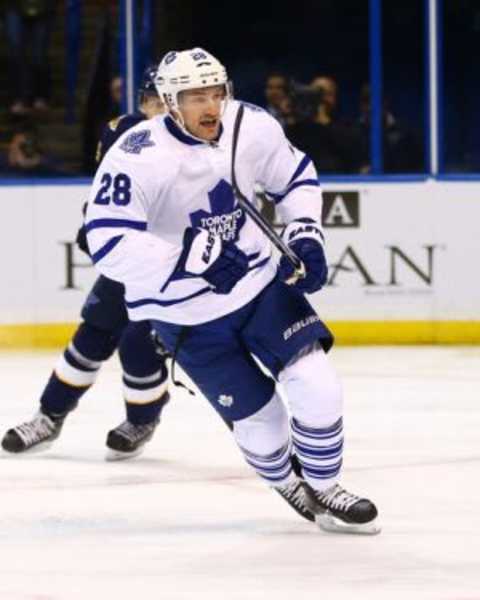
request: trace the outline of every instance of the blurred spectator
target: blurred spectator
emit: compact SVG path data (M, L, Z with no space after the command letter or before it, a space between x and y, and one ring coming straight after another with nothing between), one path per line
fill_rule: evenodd
M414 173L423 171L423 158L421 145L416 134L404 124L395 117L389 108L388 101L384 98L383 117L383 169L385 173ZM360 115L358 120L362 141L362 161L363 165L362 172L366 173L370 172L370 86L366 84L361 87L359 109Z
M98 139L99 141L106 123L121 116L124 90L124 81L122 77L117 75L103 79L103 73L99 71L97 80L90 90L86 106L84 121L83 155L82 168L83 172L94 175L97 167L96 159Z
M48 176L65 175L66 172L55 158L45 153L40 144L37 132L35 128L26 124L22 129L17 129L13 134L8 146L6 156L0 159L0 171L3 176Z
M288 108L288 123L285 128L286 134L293 144L306 153L313 161L319 173L328 174L349 174L359 172L361 167L361 138L357 127L353 124L339 120L337 116L338 94L338 86L333 78L324 76L315 77L310 86L292 85L290 92L290 110L287 103L283 104Z
M56 0L3 0L0 5L3 10L8 56L11 103L10 110L13 115L23 115L29 112L31 106L39 112L48 109L50 79L48 53L50 36Z
M111 79L110 85L110 98L109 117L111 118L119 116L121 112L123 96L123 92L124 82L122 76L116 76Z
M297 123L298 119L295 109L294 102L289 92L279 103L279 110L277 119L285 130L287 125L293 125Z
M265 86L266 110L273 116L283 125L285 124L284 119L284 112L286 108L285 103L287 99L288 80L287 80L286 76L278 72L273 72L266 78Z
M321 96L321 101L318 106L317 113L315 120L318 123L328 125L334 120L337 109L337 100L338 88L337 84L333 78L325 76L318 76L313 79L310 84L311 88L320 92Z

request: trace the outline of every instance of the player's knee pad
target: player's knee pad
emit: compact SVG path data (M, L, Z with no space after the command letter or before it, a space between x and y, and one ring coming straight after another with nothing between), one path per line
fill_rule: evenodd
M338 377L323 349L319 348L302 357L292 364L283 369L279 376L279 381L284 387L293 416L302 423L319 427L331 425L341 417L343 406L343 391Z
M278 394L275 392L270 401L254 414L249 417L233 422L233 434L236 441L242 450L258 455L263 456L270 455L286 445L289 441L289 431L288 414L285 406Z
M99 362L107 360L114 352L118 343L118 337L110 331L101 329L85 322L80 324L71 341L69 348L73 353L77 353L88 360L95 362Z
M120 335L129 322L124 300L124 287L121 283L109 279L101 275L94 284L81 310L81 317L87 323L102 330L110 331L114 334Z

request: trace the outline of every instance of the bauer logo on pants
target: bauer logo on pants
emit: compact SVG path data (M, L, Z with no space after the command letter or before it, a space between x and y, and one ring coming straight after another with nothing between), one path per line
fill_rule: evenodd
M318 315L312 315L302 320L297 322L296 322L285 330L283 333L283 337L286 342L292 335L293 335L302 329L320 320Z
M360 225L359 202L359 193L355 191L337 191L333 192L322 192L323 200L322 223L325 228L329 227L334 228L358 228Z

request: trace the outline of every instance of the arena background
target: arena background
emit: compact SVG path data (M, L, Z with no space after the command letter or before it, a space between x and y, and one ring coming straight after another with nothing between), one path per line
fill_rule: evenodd
M134 110L136 90L143 67L162 56L167 49L204 46L224 61L234 82L237 97L265 106L264 85L269 74L279 72L303 84L320 75L332 76L338 84L338 113L346 124L357 122L362 85L370 85L369 167L361 173L320 173L324 199L323 221L327 235L330 274L328 287L311 298L316 309L331 325L340 343L480 343L480 283L477 274L480 251L480 146L478 107L480 91L475 66L480 41L480 7L467 0L407 0L400 5L379 0L329 0L286 2L208 3L208 10L194 2L149 1L93 2L56 2L49 51L51 90L48 112L32 115L40 141L60 168L38 173L4 171L0 181L0 201L4 209L0 227L0 281L0 347L60 347L72 332L83 300L96 275L93 268L74 244L92 173L91 154L100 126L112 110L111 83L117 76L122 85L121 111ZM415 135L421 158L411 170L392 172L385 163L383 120L386 108ZM8 140L19 124L8 110L9 99L5 92L1 121L4 153L8 153ZM5 67L9 51L4 47L1 59Z

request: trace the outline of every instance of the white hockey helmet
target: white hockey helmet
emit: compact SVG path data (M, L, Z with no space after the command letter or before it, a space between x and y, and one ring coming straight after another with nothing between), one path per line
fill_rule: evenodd
M231 86L228 80L226 69L214 56L199 47L182 51L171 51L167 53L160 63L155 80L155 85L159 95L165 102L169 109L179 111L178 96L181 91L218 85L225 85L226 97L231 96Z

